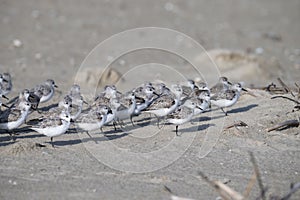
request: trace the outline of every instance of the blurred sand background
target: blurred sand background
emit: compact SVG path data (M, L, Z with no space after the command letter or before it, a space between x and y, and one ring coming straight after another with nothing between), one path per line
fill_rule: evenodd
M30 88L48 78L53 78L63 93L74 83L74 79L83 60L96 45L113 35L126 30L141 27L160 27L174 29L191 37L201 44L215 60L222 73L234 81L244 81L247 87L260 87L276 81L277 76L291 86L300 80L300 0L282 1L277 0L255 1L240 0L220 1L206 1L200 0L178 1L115 0L89 1L68 0L64 1L34 1L0 0L0 73L8 71L12 75L14 88L9 97L15 96L24 88ZM223 113L216 111L210 116L212 120L202 119L193 144L182 157L169 166L151 173L133 174L115 170L98 162L85 148L77 134L67 134L56 139L59 148L53 149L50 144L43 148L32 146L35 142L44 143L50 139L28 131L19 135L14 145L6 134L0 136L0 199L80 199L84 198L97 199L169 199L168 194L163 191L163 185L168 185L177 195L197 199L215 199L218 195L209 185L199 178L195 178L200 170L207 174L213 179L221 180L242 193L251 177L253 169L249 160L248 151L253 151L257 157L264 181L272 194L283 194L289 189L289 184L300 180L299 128L295 128L269 134L264 129L275 123L297 117L297 113L283 114L293 109L293 104L285 100L270 100L270 94L262 93L255 98L245 94L224 122L228 125L240 118L250 126L242 129L242 135L234 129L222 132L217 144L211 153L201 160L197 156L198 150L205 138L205 133L208 128ZM122 75L134 66L152 61L171 65L189 75L193 76L186 63L165 53L146 51L141 51L116 60L112 67ZM164 142L174 137L173 126L168 126L163 134L147 143L127 137L122 137L122 132L110 138L120 145L124 145L137 150L151 150L162 146ZM201 54L194 57L194 61L200 65L210 62ZM119 87L130 88L134 82L125 76ZM259 194L257 185L250 198L254 199ZM58 101L60 97L58 92L50 104ZM154 126L147 129L150 133L156 130ZM89 84L84 85L84 78L81 87L91 88ZM299 194L294 199L299 199Z

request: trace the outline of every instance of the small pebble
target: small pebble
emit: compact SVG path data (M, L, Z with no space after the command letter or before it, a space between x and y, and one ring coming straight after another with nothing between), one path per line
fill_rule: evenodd
M166 9L164 10L171 11L174 9L174 5L172 3L168 2L167 2L164 7Z
M255 49L255 53L259 55L262 54L263 54L264 50L262 47L259 47Z
M35 19L37 19L40 15L40 11L38 10L34 10L31 12L31 16Z
M40 53L36 53L35 55L35 59L38 60L40 60L42 56L42 54Z
M17 48L21 47L23 45L21 41L18 39L14 39L13 42L13 46Z
M119 62L120 65L124 66L126 64L125 60L121 59Z
M115 59L111 56L108 56L107 59L107 61L111 62Z

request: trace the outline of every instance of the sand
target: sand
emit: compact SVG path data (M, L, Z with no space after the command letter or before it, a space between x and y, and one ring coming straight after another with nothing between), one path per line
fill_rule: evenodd
M236 105L228 109L227 117L218 109L202 114L190 123L179 127L180 135L176 138L173 125L165 125L159 130L154 119L150 121L138 121L149 116L145 115L135 119L136 124L135 128L129 123L121 130L115 132L111 126L104 128L103 133L99 131L91 133L93 140L84 133L70 132L54 139L56 148L52 148L48 138L27 129L25 124L18 131L17 142L12 142L6 133L0 134L0 199L169 199L170 195L164 190L164 186L169 187L176 195L196 199L216 199L219 195L215 190L199 177L198 172L203 172L213 180L219 180L242 194L254 171L248 152L253 152L256 158L264 185L268 187L268 195L282 195L288 192L291 183L299 182L299 126L279 131L268 132L265 130L285 120L299 119L299 111L291 112L296 104L285 99L271 99L272 94L259 90L251 90L257 97L244 93ZM25 88L30 88L48 78L53 78L59 87L53 99L42 107L58 102L62 96L79 77L87 78L80 67L86 57L96 45L113 35L132 28L153 26L173 29L182 32L199 42L211 55L219 66L217 75L206 72L207 67L200 68L203 76L211 85L221 73L236 81L244 81L245 87L258 86L266 86L272 82L278 85L277 77L281 77L290 87L299 82L300 75L299 70L299 1L230 1L222 2L190 1L186 3L181 1L125 1L90 1L85 3L78 1L13 1L1 1L0 12L1 23L0 38L0 72L12 73L14 89L8 96L12 98ZM105 75L98 86L98 80L88 81L81 79L82 90L86 99L90 99L107 82L120 78L117 87L124 91L132 88L146 80L163 80L169 83L181 82L186 77L196 78L202 76L189 63L180 57L162 51L145 49L125 54L119 58L111 57L91 57L83 65L91 68L96 75L101 74L107 63L112 62L110 66L116 73ZM192 42L178 36L173 47L199 66L210 66L211 62L204 58L205 51L194 51ZM149 35L135 35L127 42L122 41L93 51L97 53L110 48L119 50ZM229 125L239 120L245 122L248 126L223 130ZM255 199L260 193L256 183L249 199ZM156 39L163 42L166 37L159 34ZM300 199L299 191L291 199Z

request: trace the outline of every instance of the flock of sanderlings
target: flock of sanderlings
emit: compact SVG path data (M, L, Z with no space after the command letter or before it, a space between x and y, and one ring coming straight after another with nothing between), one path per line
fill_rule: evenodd
M116 124L120 124L125 120L132 120L132 116L137 116L144 112L152 114L157 117L158 120L162 119L172 124L176 125L176 135L178 135L178 126L188 122L193 118L204 112L209 112L212 104L218 107L227 115L223 108L229 107L235 104L239 98L242 90L246 90L238 83L234 84L230 83L226 77L220 77L219 82L209 89L206 83L202 82L196 84L193 80L189 80L184 84L174 84L168 87L163 83L155 83L147 82L125 93L119 92L114 85L109 85L105 86L103 91L95 97L92 103L88 104L83 98L81 94L79 85L74 84L69 91L56 106L46 111L39 110L39 104L49 101L53 96L55 91L56 85L54 81L50 79L41 84L36 86L31 89L25 89L19 93L19 96L14 98L9 102L3 104L2 99L8 99L7 95L12 91L12 83L10 73L0 74L0 132L9 134L15 142L15 130L25 123L30 124L29 128L41 134L51 137L51 143L53 147L53 137L64 134L69 128L71 123L74 123L77 128L88 133L90 131L100 129L104 126L109 124L113 124L116 130ZM38 117L27 122L26 119L34 111L38 111ZM87 108L83 110L83 104L87 104Z

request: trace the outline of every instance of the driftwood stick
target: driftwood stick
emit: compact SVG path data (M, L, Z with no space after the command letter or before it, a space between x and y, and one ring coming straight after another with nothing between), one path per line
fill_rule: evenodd
M283 122L276 125L272 127L267 129L267 132L270 132L275 130L287 128L292 127L298 127L299 125L299 120L289 120L284 122Z
M291 92L290 88L279 78L277 78L278 81L286 92L287 93Z
M266 189L263 185L259 169L255 158L252 152L248 153L250 154L250 159L253 165L254 169L255 175L257 179L260 190L260 195L261 199L266 200Z
M280 199L282 200L288 200L292 195L294 193L298 190L300 189L300 182L297 183L292 185L291 189L290 190L285 196Z
M251 177L250 181L248 183L243 195L244 195L245 199L249 199L248 198L253 187L257 178L255 173L253 173L253 175Z
M234 124L229 125L223 129L225 129L225 130L229 129L233 127L242 126L248 126L246 123L240 120L237 121L233 123Z
M300 102L294 99L284 96L274 96L272 97L271 98L271 99L280 98L288 99L289 100L295 103L300 104Z
M219 181L212 181L206 176L201 172L199 172L199 174L202 178L204 180L208 183L213 187L216 189L216 190L224 200L243 200L244 198L243 196L231 188Z

